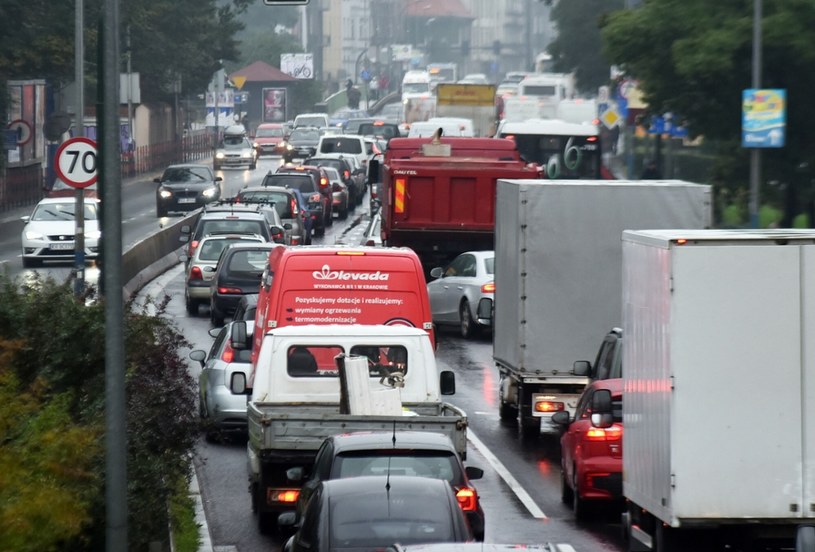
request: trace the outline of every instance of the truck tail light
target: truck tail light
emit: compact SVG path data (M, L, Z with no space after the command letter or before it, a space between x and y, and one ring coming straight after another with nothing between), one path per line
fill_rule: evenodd
M197 266L193 266L190 272L189 281L198 280L203 280L203 276L201 268Z
M552 413L560 411L564 411L565 407L564 403L555 401L545 400L535 402L534 409L537 412L548 413Z
M267 500L268 504L295 504L299 495L299 489L267 489Z
M618 441L622 438L623 428L621 425L615 424L607 428L601 428L591 427L586 433L586 439L590 441Z
M397 178L395 182L394 212L400 214L404 213L405 209L404 196L405 195L406 179L404 178Z
M494 293L495 291L495 284L494 282L490 282L481 286L481 292L484 293Z
M462 487L456 490L456 498L463 511L475 511L477 507L478 497L476 490L469 487Z

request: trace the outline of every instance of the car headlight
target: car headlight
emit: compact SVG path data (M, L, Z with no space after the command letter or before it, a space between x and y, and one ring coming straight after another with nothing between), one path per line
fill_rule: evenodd
M249 150L251 151L246 151L242 153L242 157L245 158L252 158L253 156L253 151Z
M171 191L166 189L162 189L160 190L159 191L159 196L164 199L168 199L169 198L173 195Z
M29 240L44 240L45 236L41 233L33 231L25 231L25 238Z
M217 159L223 159L224 157L224 153L219 151L220 152L216 152L215 157Z
M285 147L288 150L292 150L295 148L290 144L286 144Z
M85 234L85 237L91 239L95 239L97 240L101 238L101 231L99 230L95 230L97 231L92 231Z
M203 191L202 194L204 197L209 198L215 197L217 190L217 189L213 187L214 188L208 188Z

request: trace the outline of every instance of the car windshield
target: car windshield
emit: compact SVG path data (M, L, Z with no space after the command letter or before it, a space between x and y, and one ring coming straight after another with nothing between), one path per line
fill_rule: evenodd
M202 226L201 236L213 234L223 234L227 233L244 234L253 234L264 235L262 229L263 223L259 220L223 219L225 220L207 220L203 221Z
M242 241L240 238L220 238L218 239L212 239L204 241L198 251L198 260L205 261L217 261L225 247L230 244Z
M494 274L494 257L484 258L485 267L487 274L491 274L490 275Z
M325 117L319 116L314 117L298 117L296 122L297 126L306 126L321 127L326 126L326 122Z
M66 202L64 203L55 203L41 204L35 210L31 218L32 221L71 221L75 220L75 212L76 206L75 202ZM83 215L85 220L97 220L97 210L95 204L84 203Z
M265 264L268 259L269 254L268 250L239 249L232 254L229 259L227 269L232 273L237 273L247 276L257 276L259 280L265 266Z
M291 132L289 139L291 141L299 141L306 142L310 141L315 142L319 141L320 135L319 131L315 129L296 129Z
M212 181L213 179L212 174L207 167L169 167L163 172L162 181L167 182L191 182Z
M226 136L223 141L223 149L237 149L250 148L251 144L246 138L242 137L238 137Z
M429 500L420 492L408 490L401 492L396 496L387 495L384 488L376 493L354 494L347 496L331 497L329 518L330 522L331 549L366 547L384 547L396 542L403 544L437 542L451 542L454 537L449 508L447 501Z
M321 158L319 159L310 159L305 162L305 164L323 167L333 168L337 170L342 170L342 161L338 159L329 159Z
M303 193L311 193L317 190L310 175L298 175L274 174L276 175L268 175L264 178L263 185L266 186L279 186L292 188L300 190Z
M362 147L360 143L360 139L354 138L332 137L333 138L323 140L321 147L321 152L326 153L336 153L357 154L362 153Z
M280 128L258 128L255 133L256 138L267 137L283 137L283 130Z
M452 483L459 483L460 476L457 466L457 461L452 452L433 450L423 450L390 448L392 449L375 449L340 453L335 460L332 469L332 477L338 478L355 477L365 475L405 475L442 479Z
M281 218L292 218L292 208L291 210L292 198L287 193L278 191L241 191L238 195L239 200L243 203L272 203L277 211Z

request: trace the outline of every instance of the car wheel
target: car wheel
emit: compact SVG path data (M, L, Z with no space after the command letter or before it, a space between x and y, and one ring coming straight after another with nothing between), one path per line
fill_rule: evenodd
M588 518L589 510L587 502L581 498L579 488L577 471L575 468L572 480L573 481L572 490L572 508L576 521L584 521Z
M315 227L314 232L314 233L317 237L324 236L325 232L325 227L321 225L322 226Z
M571 506L573 502L573 490L569 485L567 481L567 477L565 469L561 468L560 485L561 483L561 499L564 504Z
M499 415L501 420L509 421L513 421L517 420L518 412L514 406L507 402L501 401L499 407Z
M338 214L340 220L346 220L348 217L348 209L346 208L339 212L339 216Z
M463 299L459 307L460 323L460 331L462 338L469 339L474 336L476 323L472 318L470 311L469 303L467 299Z
M540 435L541 425L541 418L532 416L522 415L520 421L521 438L528 439L536 438Z
M22 257L22 266L25 268L30 268L35 267L42 266L42 261L38 259L32 258Z
M327 217L325 221L325 226L329 227L333 226L333 208L331 211L327 213Z
M217 309L212 300L210 303L210 319L212 326L217 327L223 326L225 318L223 314L219 311Z
M190 316L198 316L199 304L197 300L186 297L186 310Z
M273 533L276 526L276 521L271 513L258 511L257 513L258 519L258 528L259 532L263 535L269 535Z
M303 240L304 245L311 245L312 243L312 232L310 229L306 234L304 241Z

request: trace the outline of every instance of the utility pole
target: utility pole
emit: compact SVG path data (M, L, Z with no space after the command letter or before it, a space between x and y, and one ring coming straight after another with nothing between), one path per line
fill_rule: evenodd
M757 89L761 88L762 56L762 0L754 0L753 40L752 49L752 88ZM751 151L750 164L750 187L749 208L750 224L751 228L759 228L759 204L761 169L761 149L753 147Z
M75 11L75 50L76 126L75 133L76 137L84 137L84 9L83 0L76 0ZM85 285L85 257L84 220L84 188L77 188L75 192L75 227L74 268L75 275L74 286L74 293L78 297L83 293Z
M127 65L126 69L127 73L127 102L128 124L128 138L129 136L128 146L129 148L131 143L135 143L132 98L132 89L133 85L132 81L131 52L131 41L130 24L126 28L126 61Z

